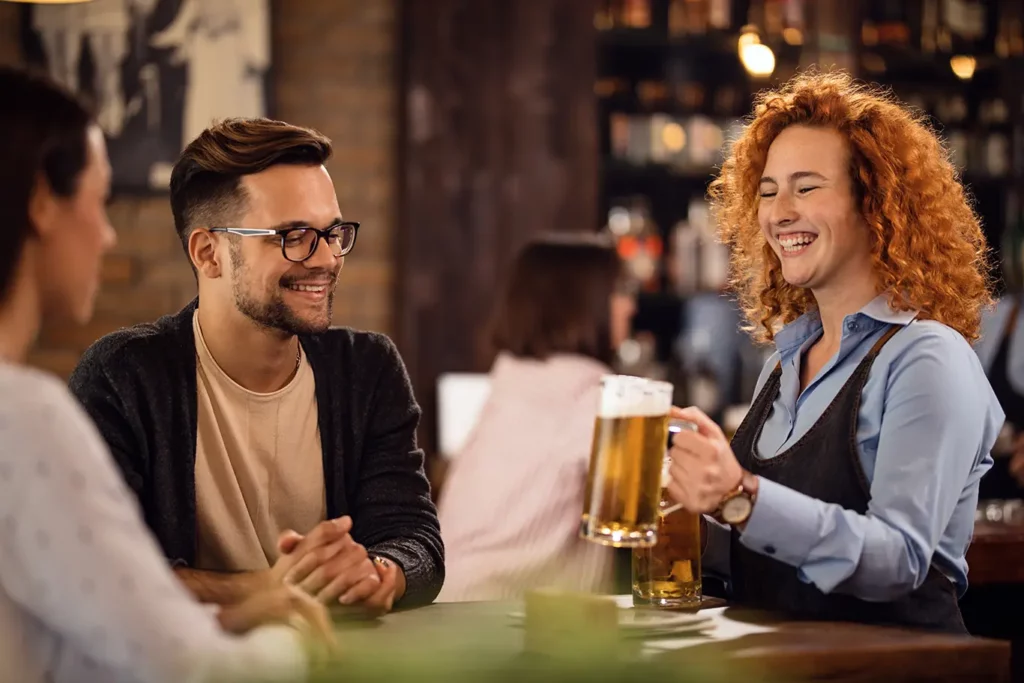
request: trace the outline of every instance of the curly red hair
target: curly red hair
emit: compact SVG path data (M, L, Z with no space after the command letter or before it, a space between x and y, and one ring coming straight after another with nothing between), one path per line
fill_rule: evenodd
M872 254L881 293L886 293L894 310L919 310L919 318L933 319L953 328L970 341L977 340L982 308L991 303L988 251L981 226L942 144L921 117L899 104L889 93L856 82L847 74L809 72L795 77L780 88L758 95L753 115L732 148L709 192L718 223L719 238L731 249L732 283L756 340L771 341L777 329L816 306L811 290L787 284L782 275L781 263L761 233L757 218L759 197L758 186L770 145L784 128L796 124L834 129L845 137L850 154L851 176L862 216L872 235Z

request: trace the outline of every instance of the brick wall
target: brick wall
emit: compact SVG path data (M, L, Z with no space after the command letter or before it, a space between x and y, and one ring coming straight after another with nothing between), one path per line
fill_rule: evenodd
M335 301L335 319L339 323L393 334L395 198L395 138L398 131L396 42L398 0L272 0L275 116L293 123L315 127L333 139L336 153L329 165L344 216L362 222L357 249L346 263ZM174 232L167 198L161 196L145 198L117 197L109 209L120 242L104 264L103 283L94 320L86 326L66 326L45 330L32 361L65 377L72 370L81 352L96 338L122 326L153 319L178 308L195 296L195 282ZM18 5L0 0L0 63L18 63Z

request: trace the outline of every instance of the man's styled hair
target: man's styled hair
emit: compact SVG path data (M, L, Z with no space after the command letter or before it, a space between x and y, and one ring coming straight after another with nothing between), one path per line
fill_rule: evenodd
M225 120L207 129L186 147L173 169L170 182L170 201L176 230L187 256L189 236L197 226L222 226L235 220L245 210L247 199L241 180L244 176L258 173L280 164L319 165L325 163L332 153L331 140L317 131L266 118L245 119L234 118Z

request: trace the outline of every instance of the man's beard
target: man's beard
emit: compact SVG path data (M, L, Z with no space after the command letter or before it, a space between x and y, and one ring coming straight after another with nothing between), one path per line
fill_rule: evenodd
M251 296L244 284L247 280L247 268L240 254L232 250L233 271L235 275L232 289L236 307L242 313L258 325L267 329L282 331L290 335L323 333L331 324L333 309L334 286L336 281L336 273L330 273L331 280L328 286L325 320L321 323L311 323L297 315L293 311L285 302L280 291L274 292L267 301L260 301ZM279 284L282 289L286 288L291 281L301 278L283 278ZM311 272L302 278L322 273Z

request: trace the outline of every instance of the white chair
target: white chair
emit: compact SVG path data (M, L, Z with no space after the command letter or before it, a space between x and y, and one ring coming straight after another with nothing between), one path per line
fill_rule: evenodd
M478 419L481 411L489 396L490 390L489 376L484 373L445 373L440 375L437 384L438 443L440 456L446 460L450 460L460 451Z

